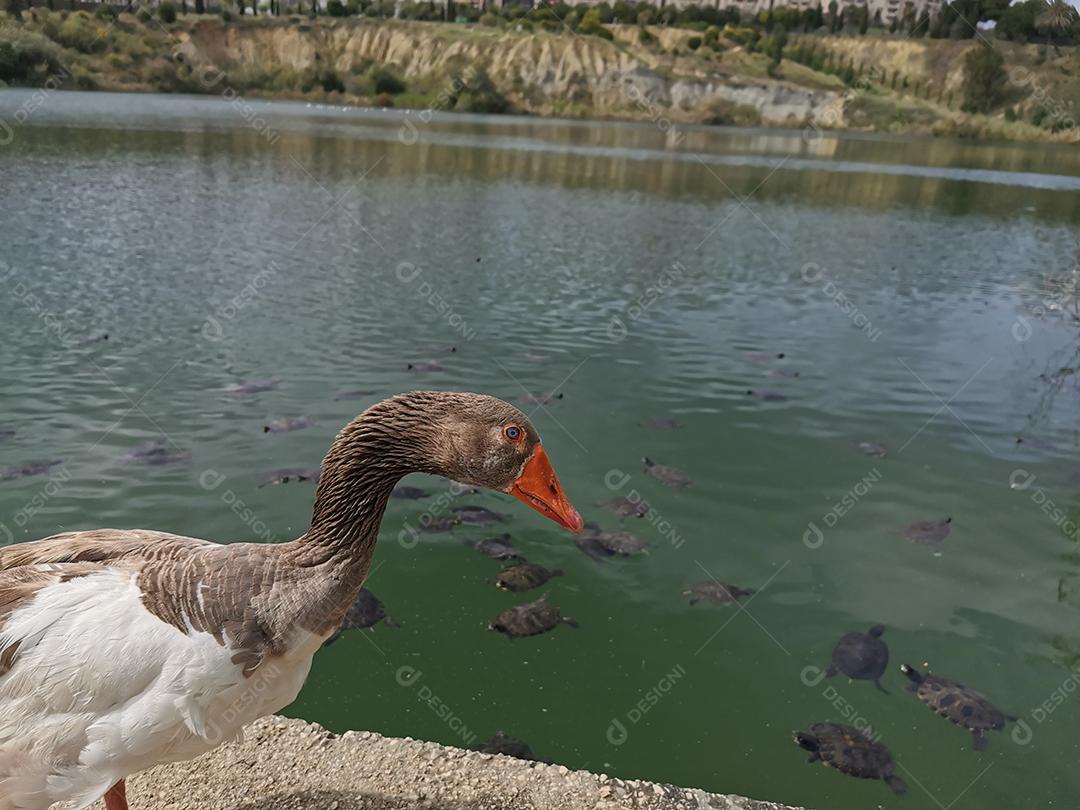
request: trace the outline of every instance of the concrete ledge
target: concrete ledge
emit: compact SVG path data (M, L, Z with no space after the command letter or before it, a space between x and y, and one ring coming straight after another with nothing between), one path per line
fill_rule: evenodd
M586 810L614 810L619 807L649 810L793 810L783 805L640 781L626 781L567 768L472 752L427 742L388 738L372 732L350 732L338 737L315 724L271 716L248 727L244 741L224 746L196 760L155 768L129 780L129 800L133 810Z

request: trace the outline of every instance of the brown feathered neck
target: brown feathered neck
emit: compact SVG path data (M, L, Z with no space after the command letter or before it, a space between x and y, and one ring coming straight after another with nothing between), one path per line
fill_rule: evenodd
M461 413L468 408L471 395L446 392L412 392L383 401L364 412L342 429L323 460L310 529L292 545L288 555L293 563L306 567L327 565L350 570L349 580L362 582L369 567L387 503L394 486L405 475L416 472L453 476L455 439L461 420Z

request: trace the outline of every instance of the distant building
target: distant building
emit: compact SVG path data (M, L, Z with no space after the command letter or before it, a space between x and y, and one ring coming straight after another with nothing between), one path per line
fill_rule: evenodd
M788 7L803 10L815 8L820 0L644 0L659 8L670 6L681 8L689 6L721 8L735 7L748 16L772 8ZM881 20L886 24L904 17L905 8L910 2L913 18L917 20L924 10L933 18L940 10L943 0L837 0L839 9L843 10L851 6L866 6L871 21L880 13ZM505 5L520 4L533 5L534 0L502 0ZM589 5L597 5L601 2L614 2L614 0L582 0ZM821 4L823 12L828 13L829 0L822 0ZM543 5L548 0L535 0L536 5ZM575 0L566 0L573 5Z

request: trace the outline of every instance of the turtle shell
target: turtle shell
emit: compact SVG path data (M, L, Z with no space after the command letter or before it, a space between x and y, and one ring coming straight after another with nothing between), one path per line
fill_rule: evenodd
M848 725L835 723L815 723L808 731L796 734L796 742L804 748L813 752L810 761L820 761L824 765L856 778L883 779L894 792L899 794L906 792L906 785L895 776L895 765L888 749L868 732Z
M884 628L875 625L869 632L851 632L844 635L837 643L833 650L830 674L840 673L852 679L877 681L883 674L887 666L889 658L889 649L881 638Z
M696 583L691 585L688 592L691 596L690 604L693 605L700 601L710 601L722 604L734 603L741 597L753 594L754 590L739 587L735 585L722 583L711 581Z
M394 489L391 493L391 497L398 499L415 500L425 498L429 496L429 492L420 488L408 485L403 485Z
M602 504L620 517L645 517L648 513L650 509L649 504L642 498L634 499L627 496L623 496L614 498Z
M911 543L926 545L940 545L950 533L952 517L937 520L923 520L914 522L905 528L903 534Z
M501 729L492 737L477 744L474 750L488 754L499 754L513 757L524 760L536 761L536 758L527 743L507 735Z
M502 569L497 576L495 583L499 589L514 592L520 592L527 591L540 586L547 582L551 577L561 575L561 570L550 571L543 566L535 563L521 562Z
M455 507L451 510L460 521L467 524L477 525L485 527L490 527L496 523L505 521L509 516L493 511L481 506L471 505Z
M492 558L504 560L517 559L519 554L512 544L510 534L504 534L479 541L466 541L466 544L483 554Z
M681 489L691 484L691 479L682 471L674 467L657 463L646 457L643 460L648 474L660 482L675 489Z
M504 633L512 638L536 635L552 630L561 623L577 626L573 620L562 617L560 610L547 601L547 593L538 600L509 608L501 612L492 623L489 629Z
M859 442L858 447L865 455L882 458L887 456L887 450L885 446L879 443L869 441Z
M582 534L582 538L587 541L592 541L602 549L601 554L616 554L627 556L643 552L646 547L646 543L635 535L624 531L609 532L595 527L590 527Z
M380 622L393 626L393 622L386 613L383 603L368 589L362 588L354 602L347 611L341 626L341 630L369 628Z
M422 519L419 527L421 531L428 533L439 533L452 531L454 527L461 523L460 518L447 516L440 518L433 518L425 522Z
M911 667L906 666L902 669L913 681L910 688L914 691L917 697L939 715L972 732L974 736L974 745L977 750L984 750L988 744L984 733L991 730L1002 731L1008 719L1007 715L982 694L954 680L931 674L920 675Z

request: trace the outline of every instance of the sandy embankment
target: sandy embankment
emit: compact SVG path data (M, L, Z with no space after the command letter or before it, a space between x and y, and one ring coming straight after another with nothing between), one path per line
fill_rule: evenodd
M272 716L248 728L244 741L230 744L194 761L155 768L128 781L131 810L500 810L611 810L630 807L640 810L790 810L782 805L640 781L627 781L567 768L472 752L427 742L389 738L370 732L349 732L339 737L314 724Z

